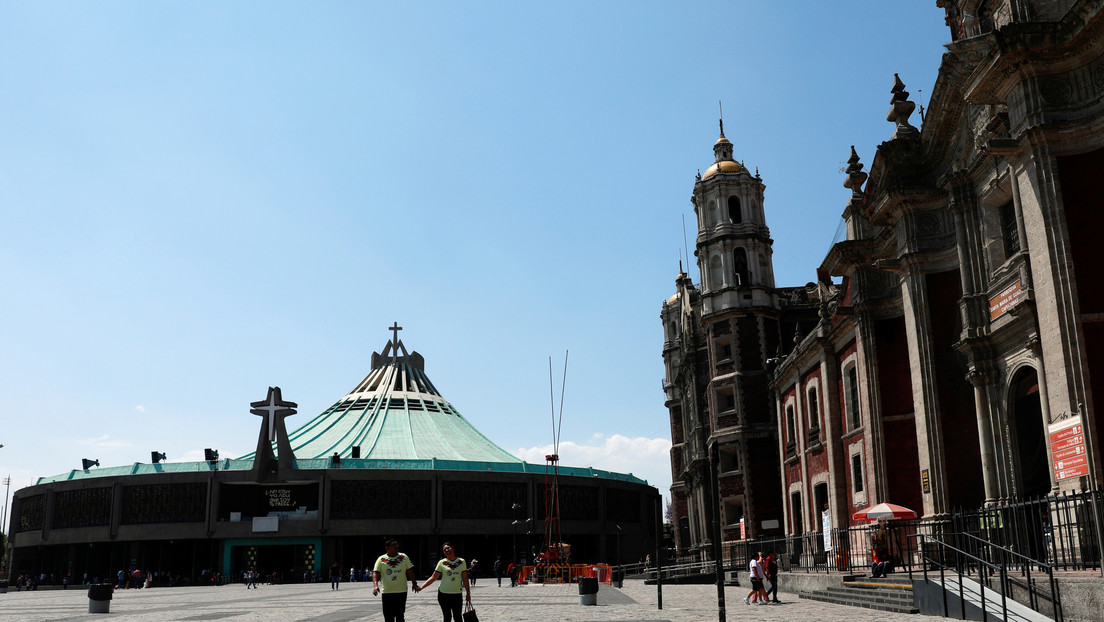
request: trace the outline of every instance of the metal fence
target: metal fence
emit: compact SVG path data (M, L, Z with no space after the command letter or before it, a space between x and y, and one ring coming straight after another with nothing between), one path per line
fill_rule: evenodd
M1102 570L1101 553L1104 548L1104 491L1069 493L1012 503L989 506L971 510L958 509L945 518L934 520L895 520L872 524L833 529L827 535L817 532L793 536L724 542L722 567L726 570L746 570L748 562L755 552L773 552L782 571L815 573L830 572L858 573L870 571L875 537L883 525L886 531L886 545L896 567L903 571L919 566L921 554L910 541L914 536L922 535L947 541L954 534L968 534L1061 570ZM684 555L673 561L676 565L689 566L706 561L695 555Z

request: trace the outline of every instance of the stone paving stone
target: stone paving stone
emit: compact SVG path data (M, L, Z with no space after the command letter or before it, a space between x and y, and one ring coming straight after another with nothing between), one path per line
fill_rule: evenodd
M49 590L0 594L0 621L5 622L350 622L383 621L379 597L371 596L371 583L345 584L337 591L330 590L327 582L309 585L264 585L256 590L246 590L243 586L158 588L116 591L108 614L88 614L87 589ZM596 606L580 606L577 585L529 585L499 588L492 582L473 587L473 601L482 622L677 622L718 620L716 587L712 585L664 586L663 593L664 610L656 609L656 588L630 579L622 590L600 585ZM895 622L908 620L919 622L927 616L887 613L799 599L794 594L781 593L782 605L748 606L742 601L747 589L732 587L726 589L726 620L785 621L805 619L832 622ZM407 622L436 622L442 619L432 586L426 593L409 595L406 618Z

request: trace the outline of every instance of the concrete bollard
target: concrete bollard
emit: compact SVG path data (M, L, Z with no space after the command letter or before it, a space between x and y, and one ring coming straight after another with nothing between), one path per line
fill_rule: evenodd
M114 586L111 584L90 584L88 593L89 601L88 613L109 613L110 601L113 596Z
M597 578L581 577L578 580L580 599L580 605L586 605L590 606L597 605L597 594L599 587Z

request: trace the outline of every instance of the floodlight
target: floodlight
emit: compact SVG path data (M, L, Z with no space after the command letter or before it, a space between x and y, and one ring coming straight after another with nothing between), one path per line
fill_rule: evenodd
M166 459L166 455L164 453L160 453L156 451L151 451L151 459L153 464L157 464L162 461Z
M205 460L213 463L219 461L219 451L209 448L204 449Z
M339 466L341 462L341 458L338 452L334 452L331 458L331 466Z
M97 458L96 460L92 460L85 458L82 461L82 470L89 470L93 466L99 466L100 464Z
M351 459L360 459L360 450L361 450L360 446L352 446L351 451Z

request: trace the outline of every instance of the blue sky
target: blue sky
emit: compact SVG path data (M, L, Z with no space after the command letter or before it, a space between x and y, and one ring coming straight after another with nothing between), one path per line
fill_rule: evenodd
M686 219L691 244L695 225L689 200L696 171L710 166L720 99L736 157L763 176L778 285L810 282L833 240L847 196L841 172L853 143L866 164L894 128L884 120L896 71L919 103L926 105L949 33L934 2L711 2L411 3L381 2L167 2L33 3L2 0L0 15L0 276L6 299L0 307L0 477L11 476L13 489L78 467L83 456L108 466L147 461L155 448L174 460L200 459L205 446L232 457L252 451L258 422L247 410L273 384L301 407L294 428L323 410L362 379L398 320L406 346L425 355L428 376L462 413L501 447L539 464L552 438L547 357L553 357L558 387L565 349L570 351L561 439L564 464L633 472L668 492L670 428L663 402L660 305L673 291Z

